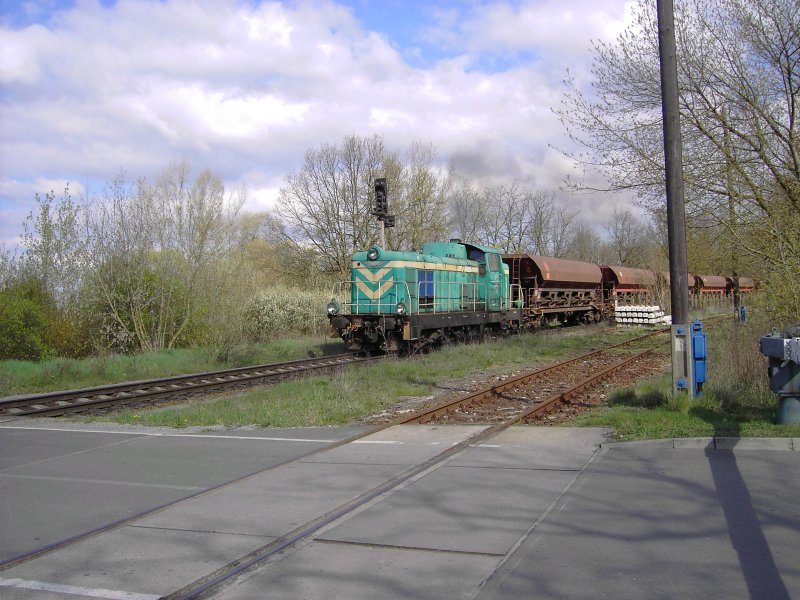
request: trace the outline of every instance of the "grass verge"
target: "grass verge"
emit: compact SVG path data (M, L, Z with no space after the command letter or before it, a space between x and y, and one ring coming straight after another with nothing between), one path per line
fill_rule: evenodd
M800 425L778 425L774 423L777 410L777 397L771 392L767 375L767 361L759 352L757 340L770 329L765 323L753 322L744 325L726 322L712 328L708 333L708 377L703 396L693 401L686 398L673 400L671 375L667 373L634 386L615 390L604 404L566 425L581 426L600 426L612 428L614 440L623 441L680 437L800 437Z
M0 361L0 397L28 393L89 387L107 384L218 370L229 368L307 358L312 353L317 356L345 352L345 346L341 341L322 338L318 336L293 339L279 339L267 344L248 344L235 347L228 352L225 360L221 360L213 353L203 348L171 349L135 355L109 355L78 360L74 359L56 359L41 361L24 361L12 360Z
M568 356L572 356L609 343L609 338L619 341L640 335L643 331L631 330L622 331L603 328L567 330L554 336L519 336L481 344L446 347L435 353L407 359L389 359L378 365L348 369L334 376L303 379L255 389L242 393L232 393L188 405L141 411L126 411L101 418L124 423L138 423L154 426L184 427L189 426L240 426L249 425L278 427L344 425L381 412L408 397L429 397L440 387L447 388L468 386L472 379L480 380L493 375L525 370Z

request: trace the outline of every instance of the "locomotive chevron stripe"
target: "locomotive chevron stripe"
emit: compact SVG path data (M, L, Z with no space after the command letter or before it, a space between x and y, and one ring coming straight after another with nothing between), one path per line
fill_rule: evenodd
M378 300L389 290L391 289L394 284L394 280L391 276L387 281L380 285L376 289L372 287L368 283L361 281L357 281L357 288L368 298L373 301Z
M365 267L362 267L355 270L358 275L366 281L374 284L380 281L391 271L393 267L387 266L373 273Z

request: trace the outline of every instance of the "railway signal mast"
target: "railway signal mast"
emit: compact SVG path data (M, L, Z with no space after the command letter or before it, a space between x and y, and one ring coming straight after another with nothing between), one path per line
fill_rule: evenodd
M388 215L388 190L385 178L377 178L374 183L375 199L375 208L372 213L377 219L379 223L379 244L381 248L386 248L385 235L385 228L395 227L395 215Z

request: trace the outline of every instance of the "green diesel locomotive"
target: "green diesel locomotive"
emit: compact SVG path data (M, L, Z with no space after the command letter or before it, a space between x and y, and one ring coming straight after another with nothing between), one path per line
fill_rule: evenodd
M411 354L448 340L459 341L479 340L487 336L512 333L520 328L522 316L522 293L518 285L512 285L509 279L509 267L503 262L501 253L496 249L452 240L425 244L421 253L391 251L376 247L353 255L350 280L337 284L327 310L332 328L346 343L349 349L371 354L381 352Z

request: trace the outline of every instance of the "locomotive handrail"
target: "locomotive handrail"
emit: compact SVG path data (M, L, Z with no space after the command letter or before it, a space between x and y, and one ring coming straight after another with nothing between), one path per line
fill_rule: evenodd
M358 282L351 280L347 280L338 282L333 285L332 294L333 299L339 301L342 310L347 314L365 315L376 314L370 310L377 307L378 314L389 313L395 314L397 302L407 302L410 304L411 295L407 282L394 282L391 293L388 297L394 297L394 301L381 302L380 297L375 300L370 298L368 305L364 301L354 302L352 289ZM405 300L396 291L398 287L405 288ZM346 295L344 292L345 286L350 286ZM411 307L407 305L407 310L411 315Z
M416 308L411 300L415 297L410 294L409 282L395 282L389 292L376 299L369 298L353 301L353 288L360 282L355 280L346 280L334 283L331 297L339 303L343 313L358 315L383 314L395 314L397 302L407 303L407 314L434 314L459 310L488 310L488 296L490 285L481 283L449 282L434 282L432 297L425 297L424 304L420 292L421 287L417 288ZM505 298L499 298L499 308L507 310L513 305L507 294ZM480 291L486 289L486 299L480 300ZM521 286L514 284L508 290L514 287L519 288L521 298ZM457 296L451 291L455 285ZM388 300L380 301L385 296ZM419 286L426 285L419 282Z
M440 282L438 285L434 282L434 296L425 299L427 300L423 306L421 300L418 304L418 312L415 314L436 314L442 312L449 312L455 310L469 310L476 311L481 306L485 307L486 302L479 302L480 284L476 283L454 282ZM453 286L457 286L457 296L452 293ZM472 295L465 288L472 288ZM423 307L431 309L428 311L422 311ZM442 295L442 287L446 288ZM424 284L420 283L420 288Z
M511 283L509 287L507 298L507 304L506 309L509 310L513 308L524 308L525 306L524 292L521 284L515 284ZM517 307L513 306L517 302L521 304Z

